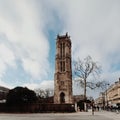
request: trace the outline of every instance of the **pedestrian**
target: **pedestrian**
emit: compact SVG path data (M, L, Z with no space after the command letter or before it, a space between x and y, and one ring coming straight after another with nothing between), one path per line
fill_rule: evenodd
M99 111L99 106L97 106L97 110Z
M92 115L94 115L94 105L92 105Z

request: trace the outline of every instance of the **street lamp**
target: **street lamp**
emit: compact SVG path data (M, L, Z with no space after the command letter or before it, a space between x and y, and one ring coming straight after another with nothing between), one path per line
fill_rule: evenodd
M107 84L106 85L106 104L108 108L108 97L107 93L108 91L108 87L107 86L109 86L109 83Z
M104 111L105 107L105 92L101 92L102 102L102 108Z

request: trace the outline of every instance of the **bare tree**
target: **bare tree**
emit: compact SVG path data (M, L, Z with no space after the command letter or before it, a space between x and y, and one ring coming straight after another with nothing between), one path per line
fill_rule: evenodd
M43 90L39 88L38 88L34 90L37 96L37 97L42 98L44 98L44 90Z
M74 62L74 72L77 79L76 78L77 84L78 82L80 86L81 85L84 89L84 98L86 101L86 88L88 87L92 89L94 89L101 86L102 84L102 82L96 82L96 78L97 80L101 72L101 66L97 64L99 63L93 61L91 57L92 56L87 56L83 61L79 59L77 60L79 61ZM92 80L89 79L91 78Z
M44 90L39 88L34 90L36 94L39 98L47 98L53 96L54 91L53 93L53 91L54 90L49 88Z
M105 92L108 88L110 84L109 81L102 80L104 81L101 82L101 86L100 87L102 90L103 91Z
M45 99L46 98L53 96L54 92L53 89L47 88L49 89L45 89L44 91L45 95Z

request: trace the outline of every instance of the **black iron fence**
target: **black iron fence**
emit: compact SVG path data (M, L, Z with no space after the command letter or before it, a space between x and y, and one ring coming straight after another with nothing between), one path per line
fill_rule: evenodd
M4 112L13 113L13 112L18 113L40 113L55 112L75 112L75 108L74 104L43 104L37 103L33 104L35 103L27 104L13 105L8 105L4 103L1 103L0 106L0 112Z

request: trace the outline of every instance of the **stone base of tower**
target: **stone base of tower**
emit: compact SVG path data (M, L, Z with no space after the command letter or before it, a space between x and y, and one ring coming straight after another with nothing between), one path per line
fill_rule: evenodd
M73 100L72 97L68 96L69 97L66 96L65 100L63 102L61 101L59 96L57 95L55 96L54 97L54 104L73 104Z

